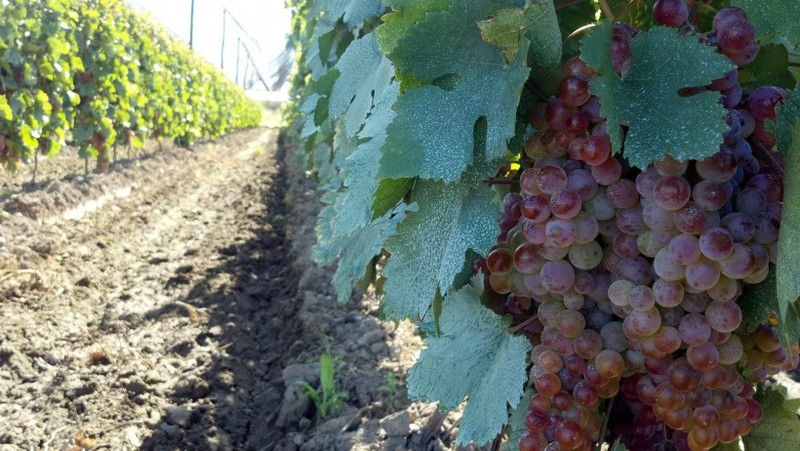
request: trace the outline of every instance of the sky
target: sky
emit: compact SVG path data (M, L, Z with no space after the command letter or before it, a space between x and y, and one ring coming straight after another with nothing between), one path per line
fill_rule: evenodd
M284 0L195 0L193 49L219 68L222 52L223 20L223 4L230 14L226 19L225 35L224 71L233 81L236 77L237 39L247 42L253 59L261 69L262 74L267 78L269 70L269 63L284 50L286 43L286 36L289 31L291 14L284 6ZM189 43L191 8L192 0L128 0L135 10L148 12L177 37ZM239 77L243 78L247 61L246 53L242 47L239 52ZM232 19L236 19L244 30L240 29Z

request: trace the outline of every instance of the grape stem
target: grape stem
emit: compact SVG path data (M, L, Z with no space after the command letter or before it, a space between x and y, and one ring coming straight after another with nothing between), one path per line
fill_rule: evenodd
M538 319L538 316L532 316L516 326L513 327L508 330L509 333L515 333L519 331L525 327Z
M489 178L491 179L486 179L482 182L490 186L495 185L512 185L518 183L516 180L508 179L495 179Z
M567 0L559 4L555 5L555 11L559 11L559 10L573 5L582 1L583 0Z
M754 149L754 154L757 153L764 159L767 160L772 167L779 172L781 179L784 177L784 169L783 165L779 162L761 145L757 145Z
M613 13L606 0L598 0L601 9L608 19L613 22L615 18Z
M547 101L548 97L542 90L541 88L529 79L525 82L524 87L530 90L536 96L543 101Z
M597 446L596 451L600 451L602 448L602 444L604 443L604 439L608 425L615 397L610 398L605 417L602 426L599 437Z

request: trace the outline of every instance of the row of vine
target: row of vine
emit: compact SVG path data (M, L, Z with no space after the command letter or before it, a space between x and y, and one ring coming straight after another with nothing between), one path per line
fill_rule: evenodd
M145 138L170 138L185 144L204 138L213 138L236 129L256 126L260 121L261 109L217 69L192 52L186 45L144 15L135 12L122 0L43 0L31 2L3 2L0 9L0 162L12 170L20 165L35 160L38 154L53 156L68 142L75 145L84 159L97 157L99 171L107 170L111 148L117 144L141 147Z

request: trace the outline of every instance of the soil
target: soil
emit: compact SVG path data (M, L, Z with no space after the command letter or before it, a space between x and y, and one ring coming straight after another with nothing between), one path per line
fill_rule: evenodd
M84 167L74 154L41 163L39 183L26 185L27 176L0 173L0 357L0 450L142 449L147 450L346 450L453 449L459 414L441 414L435 405L409 402L403 382L422 345L413 326L406 322L383 322L377 319L378 302L372 294L355 294L350 304L336 305L330 282L332 269L316 267L310 260L319 195L311 181L293 165L295 157L273 129L255 129L186 149L176 148L114 163L108 175L81 175ZM341 408L323 418L297 381L320 386L319 358L326 350L332 356Z

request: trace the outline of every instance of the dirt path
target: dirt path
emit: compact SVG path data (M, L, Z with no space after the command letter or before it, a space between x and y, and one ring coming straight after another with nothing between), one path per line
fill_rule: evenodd
M375 317L378 303L369 296L345 306L336 306L328 283L331 273L309 263L318 195L297 170L286 170L286 150L276 144L277 131L264 129L242 133L188 150L177 150L118 166L110 176L79 177L45 184L41 191L11 195L0 207L11 214L0 221L0 450L33 449L308 449L450 449L457 417L441 415L433 406L408 403L402 379L421 346L409 323L380 323ZM334 357L339 390L345 401L343 409L323 420L294 381L319 382L318 358L326 347Z

